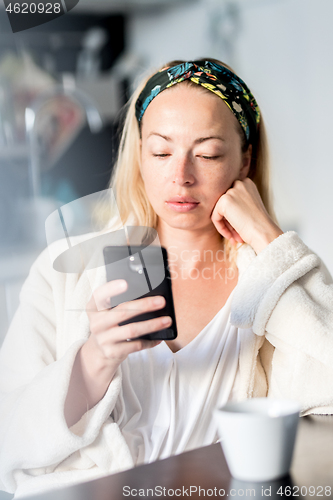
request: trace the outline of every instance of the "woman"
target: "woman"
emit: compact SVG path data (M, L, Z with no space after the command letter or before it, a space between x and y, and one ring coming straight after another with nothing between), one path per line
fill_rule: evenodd
M300 402L303 413L332 413L333 293L332 279L319 258L309 250L294 232L283 233L274 220L269 203L266 141L263 123L257 103L245 83L223 64L212 59L193 62L173 61L140 86L129 106L117 164L112 180L121 219L156 228L161 244L168 249L178 332L174 341L156 342L132 339L170 324L168 317L119 326L120 322L137 314L137 309L148 311L162 308L165 302L146 298L109 309L112 298L124 291L127 285L120 280L105 283L105 276L97 270L75 275L63 275L53 270L46 251L37 259L22 290L20 307L14 319L1 353L1 480L3 487L19 496L96 477L214 442L218 439L211 409L230 399L237 400L260 396L293 398ZM93 295L88 282L93 283Z

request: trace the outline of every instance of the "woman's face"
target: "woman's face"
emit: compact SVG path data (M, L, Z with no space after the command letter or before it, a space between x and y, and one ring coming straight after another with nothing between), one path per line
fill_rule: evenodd
M223 101L212 93L192 86L178 84L171 89L161 92L149 105L142 119L141 172L148 198L160 220L175 228L190 229L198 229L212 225L210 217L214 207L218 200L231 186L236 179L244 179L247 175L250 163L250 151L242 153L240 136L237 119Z

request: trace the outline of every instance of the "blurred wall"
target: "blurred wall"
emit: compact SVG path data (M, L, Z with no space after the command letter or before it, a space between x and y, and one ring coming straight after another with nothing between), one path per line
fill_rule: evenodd
M231 2L203 0L189 5L184 5L163 14L159 12L132 16L129 23L129 47L145 58L146 67L156 67L169 60L180 58L190 59L209 55L219 58L232 65L253 91L261 107L268 130L272 154L273 183L276 211L283 230L295 229L307 244L320 255L333 274L333 235L330 230L333 222L333 162L331 151L333 96L330 91L330 83L333 78L332 50L333 46L333 2L329 0L235 0Z
M19 292L33 262L46 245L45 220L56 208L73 200L107 188L117 147L118 112L125 101L126 82L112 74L113 64L125 50L125 27L126 15L122 13L79 13L75 10L48 23L13 34L7 15L0 1L0 347L19 302ZM86 96L77 103L77 93L65 102L58 98L47 100L38 113L35 136L39 151L34 163L40 169L38 196L33 192L31 184L31 149L29 145L24 118L26 107L61 80L65 73L76 77L76 87ZM103 119L104 127L96 133L92 133L86 122L87 98L98 109ZM82 207L76 217L89 226L90 219ZM87 53L87 46L95 48L95 52ZM102 38L100 49L96 49L96 43ZM75 227L81 225L75 220ZM67 95L72 93L67 88Z
M291 0L280 2L261 8L248 9L244 15L244 28L238 43L239 65L245 78L252 82L263 108L270 133L277 212L282 223L294 225L307 244L320 255L332 273L333 269L333 235L330 229L333 223L333 160L331 152L333 97L329 90L329 83L333 78L333 63L332 59L333 37L332 25L333 15L333 3L329 0Z

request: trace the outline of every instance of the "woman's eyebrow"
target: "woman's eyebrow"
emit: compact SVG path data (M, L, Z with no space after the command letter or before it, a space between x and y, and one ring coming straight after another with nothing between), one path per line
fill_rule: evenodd
M196 144L200 144L204 142L209 140L216 139L224 142L225 140L223 137L219 136L207 136L209 137L204 137L196 139L194 142ZM169 142L172 142L172 139L168 136L166 136L157 132L152 132L148 135L147 139L148 138L154 135L158 136Z
M223 137L219 136L207 136L209 137L205 137L199 138L194 141L196 144L200 144L201 143L209 140L216 139L224 142L226 140Z
M148 135L147 139L152 136L155 135L160 137L164 139L169 142L173 140L169 137L164 135L157 132L152 132Z

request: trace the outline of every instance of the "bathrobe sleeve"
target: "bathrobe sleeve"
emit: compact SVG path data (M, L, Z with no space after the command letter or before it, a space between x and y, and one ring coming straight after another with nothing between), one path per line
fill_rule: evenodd
M300 402L303 415L310 413L333 413L333 285L332 278L320 258L305 245L295 232L287 232L278 237L259 254L253 258L251 262L241 275L233 300L231 322L241 328L251 328L257 336L265 336L271 347L264 343L262 351L259 355L266 374L268 389L268 396L291 398Z
M63 483L75 481L75 468L85 470L85 474L89 479L88 469L100 469L99 473L106 473L117 467L111 464L114 457L112 454L118 455L115 461L119 468L131 465L131 460L124 449L122 437L119 430L110 417L121 387L121 372L117 372L102 400L93 408L85 413L81 420L71 428L67 426L64 416L64 405L75 356L86 339L76 339L57 360L57 329L62 328L58 323L55 310L54 289L59 294L62 287L64 296L57 299L65 302L65 287L54 282L56 274L50 265L48 253L44 251L34 264L20 294L20 304L5 339L0 355L0 488L13 493L23 483L27 483L38 476L44 476L39 482L42 490L43 482L56 485L60 474L70 471ZM99 443L99 454L94 448L98 437ZM64 275L56 279L66 280ZM34 492L34 488L27 491Z

